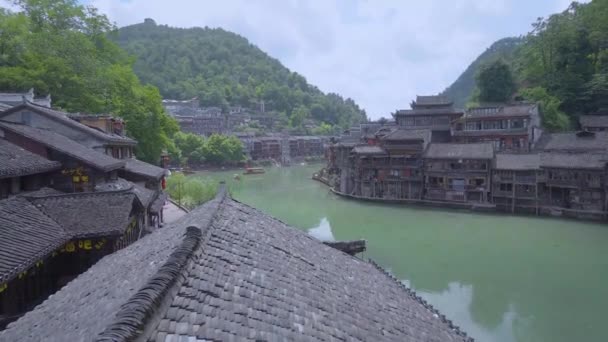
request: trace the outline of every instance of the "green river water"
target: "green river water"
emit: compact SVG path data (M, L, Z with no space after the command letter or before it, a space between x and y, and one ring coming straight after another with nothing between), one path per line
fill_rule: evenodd
M396 275L478 341L553 341L608 341L608 225L543 218L483 214L459 211L367 203L343 199L331 194L326 186L309 179L320 165L268 169L266 174L241 176L241 182L231 179L238 171L202 173L195 176L227 181L235 198L272 215L319 238L342 240L365 238L369 249L363 256L372 258Z

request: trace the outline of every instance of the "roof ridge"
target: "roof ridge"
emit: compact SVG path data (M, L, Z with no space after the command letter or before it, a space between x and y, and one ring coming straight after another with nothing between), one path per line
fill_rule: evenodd
M370 258L368 262L372 265L378 270L390 279L391 279L401 288L412 298L419 303L429 310L439 319L444 323L448 325L450 329L454 331L458 335L464 338L465 341L469 342L473 342L475 340L469 336L444 315L439 312L433 305L429 303L421 297L416 294L416 292L407 286L393 275L386 270Z
M110 324L96 337L95 341L104 342L131 341L145 334L146 326L154 316L154 315L167 299L167 295L177 288L185 279L178 279L179 275L184 271L204 239L211 230L212 223L217 216L222 204L230 196L226 190L223 181L210 208L211 215L200 225L188 224L182 243L172 252L167 260L145 284L126 302L122 306L115 316L114 321Z
M119 195L132 194L132 190L134 189L134 185L131 185L131 187L125 189L113 190L99 191L76 193L69 193L51 194L40 196L34 196L25 194L23 197L29 200L49 200L59 198L76 198L80 197L109 196L115 196Z

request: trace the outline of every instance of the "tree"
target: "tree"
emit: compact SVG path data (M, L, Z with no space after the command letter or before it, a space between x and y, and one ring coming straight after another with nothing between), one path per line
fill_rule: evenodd
M126 119L128 134L139 141L135 152L138 158L154 163L158 162L161 152L172 147L170 138L178 129L177 123L164 112L159 92L155 87L142 85L132 69L132 58L106 37L114 28L105 16L98 13L95 8L81 5L75 0L15 0L14 3L21 12L15 13L0 9L0 89L12 91L33 88L40 94L52 94L54 105L69 112L100 113L109 113Z
M477 84L479 91L479 102L507 102L515 91L516 87L510 67L500 59L482 68L476 78Z
M309 119L310 114L306 108L302 106L300 106L295 109L291 115L290 120L290 127L295 128L302 128L304 122L308 117Z
M562 131L570 128L570 122L568 116L559 109L561 102L558 98L550 95L547 90L541 87L536 87L534 88L529 88L521 90L521 95L526 99L535 102L539 104L542 119L542 123L545 128L554 131Z
M246 108L259 109L262 100L265 104L265 110L271 115L287 113L291 116L299 106L307 109L312 119L345 128L367 119L364 111L352 100L343 98L336 94L325 94L315 87L307 83L306 79L300 75L289 70L241 36L219 29L202 28L180 29L155 24L151 21L118 29L112 39L137 58L132 67L144 83L156 85L165 98L186 99L198 96L203 106L218 106L225 109L230 105L239 105Z

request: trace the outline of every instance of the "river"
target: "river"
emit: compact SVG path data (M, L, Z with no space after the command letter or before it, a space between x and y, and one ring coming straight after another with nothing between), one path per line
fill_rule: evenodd
M269 169L266 174L241 176L241 182L231 179L237 171L196 174L196 176L227 181L235 198L274 216L319 238L342 240L365 238L369 249L363 256L372 258L389 270L478 341L517 342L608 341L606 314L608 307L608 225L544 218L484 214L461 211L412 207L359 202L340 198L330 193L327 187L309 178L320 165Z

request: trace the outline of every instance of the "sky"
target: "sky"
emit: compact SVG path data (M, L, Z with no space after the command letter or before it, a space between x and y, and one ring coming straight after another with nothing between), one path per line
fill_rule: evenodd
M371 118L387 117L397 109L407 108L416 95L429 95L441 92L455 80L477 56L498 39L526 34L535 20L566 9L570 0L291 0L85 0L97 8L119 26L141 23L146 18L152 18L159 24L180 27L219 27L240 34L291 69L306 77L309 83L318 86L323 92L334 92L353 99L364 109Z

